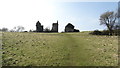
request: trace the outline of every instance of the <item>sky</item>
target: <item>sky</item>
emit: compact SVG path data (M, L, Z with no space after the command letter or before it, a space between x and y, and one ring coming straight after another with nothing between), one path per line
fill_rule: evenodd
M25 27L25 30L29 31L30 29L32 30L36 30L36 22L39 21L40 21L41 24L44 25L44 28L52 28L52 23L56 23L58 19L59 27L59 32L64 31L65 26L69 23L72 23L75 27L75 28L80 30L81 31L90 31L98 29L99 30L103 30L107 27L100 25L99 19L100 15L104 13L104 12L111 11L117 11L118 5L118 0L83 0L85 1L81 0L1 0L0 3L0 10L1 8L0 15L0 28L1 28L5 27L9 29L9 30L14 28L16 26L21 26Z

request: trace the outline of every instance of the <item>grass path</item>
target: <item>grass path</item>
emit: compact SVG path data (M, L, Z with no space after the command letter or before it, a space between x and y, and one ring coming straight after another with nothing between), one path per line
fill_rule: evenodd
M85 65L87 64L88 66L92 64L89 62L91 62L89 57L91 57L87 54L90 52L85 52L87 51L83 49L85 49L84 45L85 47L87 43L85 43L87 42L82 39L84 38L80 39L80 37L78 42L78 39L77 39L73 36L70 34L65 34L65 36L67 39L68 40L64 40L64 44L67 44L63 46L65 47L63 48L67 49L67 53L68 52L66 57L67 59L66 61L65 59L65 63L64 61L65 65L72 66L70 65L75 66L77 66L82 65L80 66Z
M65 39L64 42L65 45L63 45L64 47L67 51L68 52L66 57L64 57L68 59L64 60L65 65L75 65L74 60L75 62L74 58L75 59L74 55L76 51L75 50L77 49L77 45L76 41L71 35L67 34L65 34L66 41ZM60 43L61 43L61 42L60 41Z

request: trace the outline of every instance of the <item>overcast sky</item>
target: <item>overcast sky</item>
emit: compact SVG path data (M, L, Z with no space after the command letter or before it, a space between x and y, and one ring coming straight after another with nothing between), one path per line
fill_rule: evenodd
M97 30L96 29L102 30L106 28L104 26L99 26L99 18L101 14L107 11L116 11L118 6L118 0L84 0L65 0L1 0L0 3L0 28L7 27L8 29L12 29L14 27L19 25L25 27L25 30L29 30L31 29L35 30L36 28L36 22L39 20L44 27L45 28L47 27L51 29L52 25L52 23L56 23L58 19L59 27L59 32L64 31L64 28L67 23L72 23L75 27L75 28L80 30L81 31Z

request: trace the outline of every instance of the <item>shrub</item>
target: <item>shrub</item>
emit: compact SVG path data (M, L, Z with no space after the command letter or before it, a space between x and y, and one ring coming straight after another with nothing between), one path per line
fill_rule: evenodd
M95 30L89 34L96 35L101 35L102 33L102 32L98 30Z
M103 30L102 33L102 35L110 35L110 31L108 30Z
M120 37L120 29L117 29L113 31L113 35L119 35Z

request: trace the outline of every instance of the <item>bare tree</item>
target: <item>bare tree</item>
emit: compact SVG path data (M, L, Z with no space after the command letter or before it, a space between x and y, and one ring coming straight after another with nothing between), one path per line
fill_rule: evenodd
M15 32L14 29L11 29L10 32Z
M120 18L120 0L118 3L118 18Z
M118 22L116 26L117 29L120 29L120 0L118 3L118 12L117 10L118 16Z
M117 13L112 12L114 11L110 12L108 11L104 13L100 16L100 25L104 25L107 26L108 29L110 33L110 35L112 35L114 26L116 22L117 18Z
M46 27L44 30L44 32L50 32L51 31L50 28Z
M14 31L17 32L21 32L25 29L24 28L23 26L16 26L15 28L14 26Z

